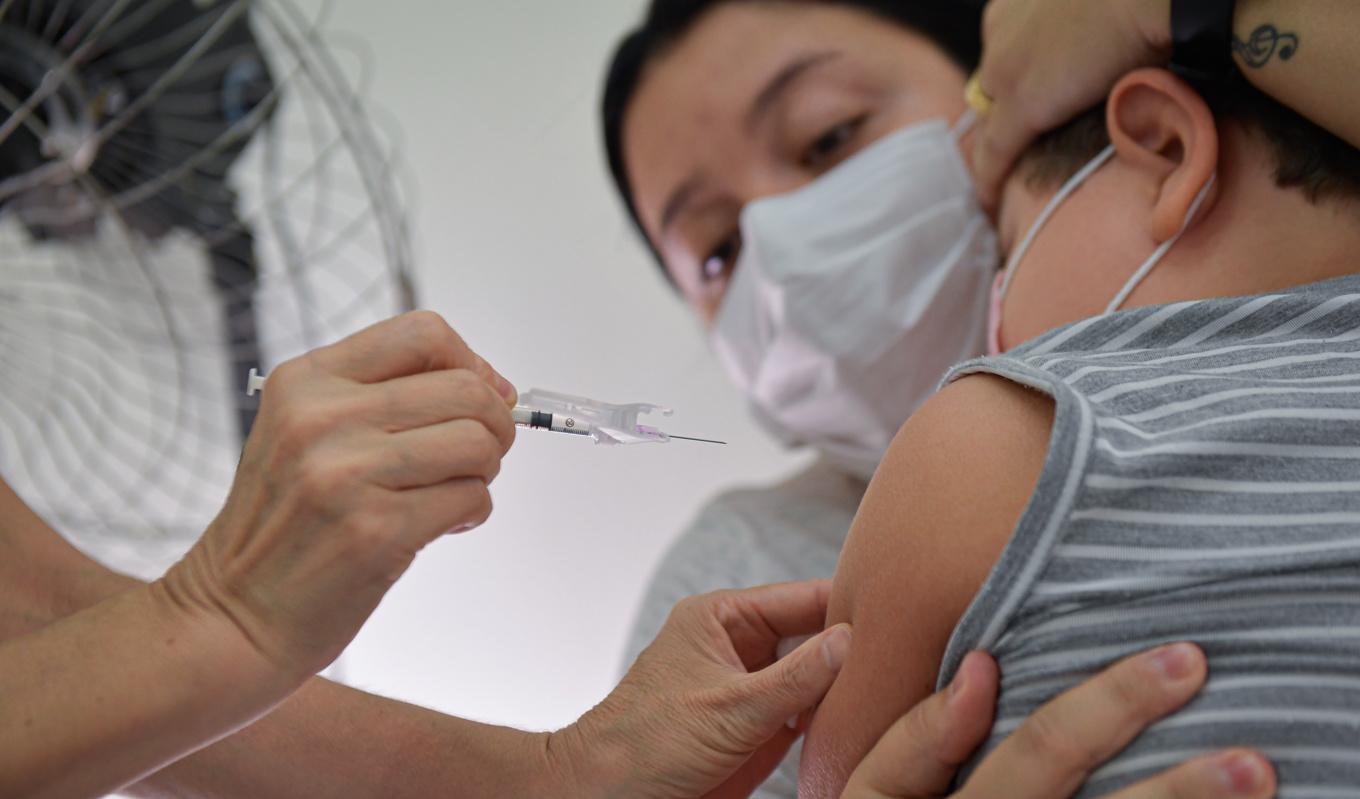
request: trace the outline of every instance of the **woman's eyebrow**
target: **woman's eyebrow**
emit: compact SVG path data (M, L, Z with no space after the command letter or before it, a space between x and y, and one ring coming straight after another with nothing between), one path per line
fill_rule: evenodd
M702 180L702 172L696 171L671 193L664 207L660 222L660 230L663 234L676 220L691 201Z
M840 56L838 51L824 51L817 53L809 54L792 61L771 78L753 101L747 113L746 126L748 130L753 129L796 81L814 67Z
M755 127L794 83L811 69L842 55L839 51L822 51L804 55L787 64L767 82L751 103L745 123L748 130ZM676 221L690 202L703 181L703 175L696 171L670 194L661 214L660 229L663 233Z

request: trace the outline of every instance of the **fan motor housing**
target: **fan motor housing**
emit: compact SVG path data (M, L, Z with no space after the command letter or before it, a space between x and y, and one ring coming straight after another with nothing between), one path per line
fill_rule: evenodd
M0 85L5 105L25 103L39 91L48 96L31 108L32 124L21 123L0 142L0 183L58 161L70 166L12 196L0 195L0 213L14 205L30 234L39 239L77 237L89 233L99 208L89 195L91 185L107 198L128 198L117 207L131 226L153 238L177 228L209 236L235 223L235 197L227 185L227 173L267 116L274 98L275 83L249 21L248 2L156 1L129 5L119 17L109 19L112 0L78 0L55 4L45 0L17 0L0 19ZM162 182L153 192L136 190Z

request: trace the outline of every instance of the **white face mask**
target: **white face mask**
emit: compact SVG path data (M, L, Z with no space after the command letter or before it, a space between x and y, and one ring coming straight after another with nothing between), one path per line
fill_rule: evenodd
M1002 309L1005 296L1020 264L1037 237L1060 207L1093 175L1117 155L1115 147L1110 145L1066 182L1049 202L1009 258L1005 271L997 277L993 290L988 322L988 355L997 355L1002 351L1000 336ZM1216 174L1210 177L1193 202L1178 233L1159 246L1146 262L1142 264L1106 308L1104 315L1115 313L1123 306L1133 292L1179 241L1188 229L1216 182Z
M748 398L758 420L785 444L812 444L842 468L867 480L903 423L934 391L949 366L983 353L990 282L998 261L997 240L978 201L955 135L944 120L915 125L890 134L803 189L750 203L741 215L743 250L713 333L715 348L727 371Z

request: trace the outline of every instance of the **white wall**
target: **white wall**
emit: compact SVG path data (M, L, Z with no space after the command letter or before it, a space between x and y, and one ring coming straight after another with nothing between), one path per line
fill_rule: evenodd
M371 49L375 72L370 96L398 121L416 197L413 220L425 305L444 314L471 343L522 389L537 386L618 401L652 401L675 406L667 430L732 441L726 449L694 444L608 449L571 437L523 431L493 491L498 509L485 528L429 548L380 609L346 656L346 679L361 687L463 716L535 729L568 724L611 688L634 607L658 558L706 497L735 482L765 481L789 470L795 461L757 433L713 363L701 331L652 270L611 193L600 147L596 107L607 51L642 11L643 0L498 0L492 3L469 0L337 0L328 28L356 33Z

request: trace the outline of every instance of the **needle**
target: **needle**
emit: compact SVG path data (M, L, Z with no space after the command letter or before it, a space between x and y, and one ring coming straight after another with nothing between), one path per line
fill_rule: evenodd
M669 438L674 439L721 445L727 445L727 442L698 438L674 435L668 435Z

